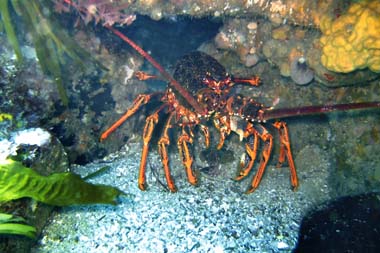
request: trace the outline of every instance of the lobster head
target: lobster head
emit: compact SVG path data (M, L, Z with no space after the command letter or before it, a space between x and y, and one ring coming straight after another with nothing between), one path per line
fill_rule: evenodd
M227 89L233 86L234 84L232 80L232 77L228 74L227 74L219 79L215 78L208 72L207 72L205 77L202 79L202 83L215 92L215 93L220 94L222 91Z

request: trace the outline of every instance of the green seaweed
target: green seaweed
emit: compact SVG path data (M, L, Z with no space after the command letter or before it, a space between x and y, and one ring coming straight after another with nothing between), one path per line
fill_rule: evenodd
M56 24L54 33L53 31L53 21L50 16L47 15L42 12L43 5L37 0L27 1L11 0L14 7L23 19L31 34L36 51L37 58L44 73L52 77L55 82L62 102L64 106L68 106L69 101L67 93L63 83L63 76L61 70L61 65L64 65L64 52L73 59L75 63L83 67L81 56L77 54L78 50L73 45L74 44L67 34L65 34Z
M2 113L0 110L0 122L1 122L5 120L12 121L13 119L13 115L12 115L8 113Z
M24 166L19 162L8 159L0 162L0 202L13 200L25 197L29 197L44 203L57 206L64 206L76 204L93 204L97 203L110 204L116 204L115 199L120 195L126 194L116 188L105 185L97 185L85 182L79 175L70 172L62 173L57 173L47 176L42 176L33 170Z
M0 14L4 28L6 32L9 43L11 44L15 52L18 62L22 62L23 59L21 51L18 40L16 36L15 30L11 21L8 4L8 0L1 0L0 3Z
M101 168L94 172L87 175L88 176L83 177L84 180L87 180L98 176L104 173L110 169L112 167L108 166L105 166Z
M35 239L36 235L36 228L32 226L23 224L19 224L19 222L25 222L25 220L21 217L13 217L12 215L4 213L0 213L0 234L4 234L21 235L28 237L32 239Z
M107 69L101 63L93 59L90 54L79 46L58 24L50 12L52 8L52 1L48 0L0 0L0 8L1 20L6 31L8 39L15 52L18 60L22 63L22 54L14 27L15 23L11 18L9 5L9 1L13 8L21 18L31 35L36 52L37 58L43 72L54 80L63 105L67 107L69 102L68 96L64 84L65 79L61 69L67 64L64 56L68 56L73 61L75 66L85 69L88 62L92 61L103 69Z

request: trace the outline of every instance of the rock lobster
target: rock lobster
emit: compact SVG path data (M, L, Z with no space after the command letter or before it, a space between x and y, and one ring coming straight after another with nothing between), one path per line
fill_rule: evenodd
M162 103L152 114L147 117L143 133L143 146L138 179L138 187L142 190L146 190L146 176L145 178L148 151L153 132L162 114L166 114L166 121L158 143L158 151L160 155L168 187L171 192L177 191L174 181L170 172L167 147L170 143L168 131L176 125L181 129L177 142L178 150L190 184L197 185L197 178L192 168L193 160L188 147L193 141L195 127L199 127L205 138L205 147L209 145L209 130L205 122L211 119L220 136L216 149L221 149L227 136L234 132L239 134L240 138L246 140L245 151L248 156L248 161L242 164L240 172L235 179L240 180L246 177L252 169L258 149L260 139L264 144L259 166L249 188L245 193L252 193L259 185L270 157L273 146L273 137L266 127L269 121L275 120L270 124L279 131L280 150L278 166L280 166L287 160L290 171L290 179L292 187L296 189L299 184L291 150L287 124L279 119L292 116L331 112L333 111L372 108L380 108L380 102L371 102L289 108L277 109L263 105L251 98L240 95L232 95L231 90L235 84L242 84L257 86L260 81L259 77L254 77L249 79L237 78L227 73L224 67L213 58L205 53L195 52L182 58L177 64L173 77L167 72L146 52L118 30L106 24L106 27L131 46L154 66L169 83L165 92L138 95L126 113L101 135L101 141L105 140L110 134L144 105L153 99L158 98ZM135 76L141 80L155 78L138 71ZM238 126L242 119L245 123L243 127Z

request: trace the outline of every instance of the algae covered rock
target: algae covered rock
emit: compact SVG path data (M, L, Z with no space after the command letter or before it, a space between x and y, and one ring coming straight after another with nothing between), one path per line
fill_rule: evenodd
M297 253L302 252L377 252L380 246L380 241L377 239L380 235L379 231L380 227L378 215L380 208L379 193L368 193L359 195L347 196L325 203L321 206L312 210L303 218L300 231L297 248L293 252Z

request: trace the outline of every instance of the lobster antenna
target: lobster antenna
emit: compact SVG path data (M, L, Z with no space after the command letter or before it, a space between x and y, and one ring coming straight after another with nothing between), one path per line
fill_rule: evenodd
M380 108L380 102L365 102L361 103L352 103L332 105L312 106L308 106L296 108L290 108L270 109L265 111L262 116L262 120L280 119L283 118L298 116L327 113L337 111L343 111L361 109Z

